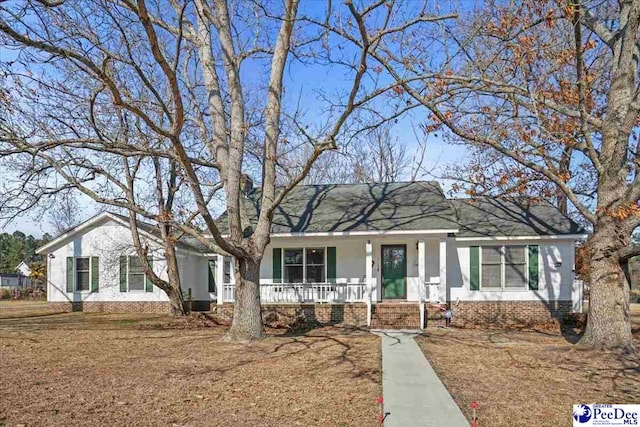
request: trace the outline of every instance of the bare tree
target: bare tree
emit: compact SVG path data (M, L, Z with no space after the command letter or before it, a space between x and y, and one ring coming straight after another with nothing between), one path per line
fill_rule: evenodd
M397 136L393 136L393 123L387 122L362 131L352 140L340 147L339 151L326 152L316 160L302 184L360 183L415 181L418 175L423 169L423 164L426 153L426 143L424 139L416 138L417 143L410 157L408 153L406 142L400 141ZM281 157L279 177L282 182L287 182L291 175L300 171L309 153L292 150Z
M359 144L354 147L354 153L352 154L356 179L360 182L395 182L400 180L407 171L410 165L410 161L406 154L406 145L400 144L397 138L393 136L391 132L392 128L388 124L383 126L379 126L365 133Z
M526 171L521 182L544 180L562 191L570 203L592 226L594 231L588 243L591 272L591 288L588 323L580 343L585 346L634 348L629 315L629 290L624 271L629 258L640 253L640 248L631 244L631 233L640 223L640 175L638 171L638 117L640 110L640 78L638 72L639 51L640 1L598 2L573 0L568 2L528 1L504 4L491 2L443 33L440 46L444 54L436 64L427 62L434 47L431 36L426 35L409 58L390 49L377 57L399 82L399 89L408 101L423 104L431 113L429 124L432 130L445 125L453 138L489 153L497 153L509 160L508 181L514 171ZM583 187L589 176L595 177L589 190ZM595 203L582 196L593 194ZM410 77L421 77L418 83Z
M60 194L60 197L54 198L54 204L49 206L48 215L49 224L53 229L55 233L59 235L63 233L67 230L79 224L82 220L82 208L78 202L74 192L68 191L66 193Z
M298 0L278 2L179 1L163 2L101 0L97 2L45 2L28 0L0 6L0 34L6 47L18 51L18 59L4 68L12 90L1 98L11 110L3 122L2 143L8 146L6 156L19 151L37 155L52 143L71 156L77 147L125 156L149 156L173 161L190 189L192 206L186 217L198 216L213 239L208 239L200 228L170 214L163 217L119 200L104 200L85 186L87 196L119 206L176 228L215 250L221 250L236 258L236 292L234 318L228 335L229 339L255 339L264 336L260 305L259 266L269 238L273 211L293 187L305 179L315 161L324 152L338 149L337 140L348 140L357 132L358 122L352 119L353 113L365 108L379 110L378 122L392 120L415 106L399 103L393 93L396 83L381 78L381 67L370 68L369 57L386 42L400 44L405 32L456 16L430 13L426 2L389 3L382 1L364 5L327 3L323 11L315 7L300 13ZM294 62L301 67L327 67L348 77L342 88L319 93L320 115L303 112L297 101L287 102L285 68ZM249 148L260 157L261 209L256 223L250 225L242 202L241 182L249 157ZM310 153L299 172L282 187L277 187L277 167L280 154L288 143L305 143ZM114 143L103 138L116 117L157 140L152 146L133 139ZM205 171L214 169L224 189L225 228L214 220L215 207L210 206L207 189L218 184L207 177ZM55 168L56 161L46 163L68 182L86 184L83 179ZM60 106L77 105L73 115L57 114ZM37 86L38 104L25 104ZM381 109L372 105L377 98L386 98ZM241 71L248 66L254 67L249 77Z

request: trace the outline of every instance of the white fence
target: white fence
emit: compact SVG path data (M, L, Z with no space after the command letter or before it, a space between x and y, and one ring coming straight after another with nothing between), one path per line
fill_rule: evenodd
M276 283L272 284L260 284L260 295L262 303L309 303L322 302L326 303L331 302L364 302L366 298L366 287L365 283ZM223 302L230 302L234 301L235 291L235 284L224 284L223 289Z

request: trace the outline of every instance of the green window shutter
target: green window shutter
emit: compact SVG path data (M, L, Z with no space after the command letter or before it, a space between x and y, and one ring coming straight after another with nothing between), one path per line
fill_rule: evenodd
M67 257L67 271L66 292L69 293L73 293L74 291L74 258L72 257Z
M529 290L538 290L539 276L539 256L538 258L539 250L539 245L531 245L528 247L529 265L528 269L529 281Z
M208 263L207 267L208 273L208 292L212 293L216 293L216 288L214 272L213 272L216 268L216 261L214 260L209 260Z
M476 290L476 291L480 289L480 252L478 246L470 246L470 290Z
M337 268L336 264L337 260L336 253L336 247L327 247L327 281L331 283L335 283L337 276Z
M273 270L273 283L282 283L282 248L273 248L273 256L272 260Z
M145 274L145 292L153 292L153 284L149 278ZM148 265L151 270L153 270L153 260L152 256L148 256Z
M119 276L120 284L120 292L127 292L127 257L125 256L120 256L119 265L120 263L120 272Z
M91 292L98 292L99 290L99 257L91 257Z

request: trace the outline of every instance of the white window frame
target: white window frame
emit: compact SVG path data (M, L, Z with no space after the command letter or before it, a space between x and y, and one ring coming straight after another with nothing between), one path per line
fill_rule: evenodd
M127 292L140 293L145 293L146 291L146 283L147 279L146 274L142 273L143 277L143 289L141 290L131 290L129 284L130 274L130 261L132 257L136 257L138 255L131 255L127 256ZM134 274L138 274L140 273L136 273Z
M77 293L91 293L91 289L92 267L91 256L74 256L73 270L74 290ZM89 259L89 289L85 290L79 290L78 287L77 272L78 274L77 263L77 259Z
M286 250L303 250L303 261L302 265L303 269L303 280L301 284L314 284L317 282L309 283L307 281L307 249L323 249L323 258L325 282L322 282L322 284L326 284L330 282L327 281L328 266L327 259L327 247L314 245L315 246L293 247L282 248L281 264L282 278L283 283L289 283L285 281L285 258L284 254ZM309 264L312 265L318 265L316 264Z
M479 246L479 273L480 291L489 292L525 292L529 290L529 262L528 249L529 245L492 245L483 245ZM506 288L506 274L505 247L508 246L524 247L525 269L525 286L521 288ZM483 277L482 273L483 263L482 253L484 247L500 247L501 259L501 285L500 289L495 287L483 289Z
M228 285L233 284L235 283L234 262L234 258L231 256L224 256L224 255L221 257L222 261L221 271L222 283L224 285ZM225 282L225 266L227 259L229 262L229 282Z

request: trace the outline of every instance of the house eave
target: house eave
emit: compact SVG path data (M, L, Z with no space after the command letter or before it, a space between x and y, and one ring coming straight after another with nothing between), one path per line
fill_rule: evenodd
M114 215L109 212L104 212L89 219L83 223L69 230L36 250L36 254L46 254L52 252L52 248L57 248L60 244L73 236L90 228L95 224L105 219L109 219L126 228L130 229L129 223ZM138 232L142 236L158 243L163 242L160 238L139 228ZM177 252L193 252L187 249L176 247Z
M442 234L455 233L459 231L458 229L432 229L428 230L376 230L354 231L332 232L302 232L280 233L271 233L269 237L338 237L361 236L401 235L430 234Z
M459 232L459 229L437 229L421 230L375 230L353 231L318 232L300 232L278 233L271 233L270 237L274 238L293 237L338 237L361 236L397 235L433 234L442 234L455 233ZM222 234L221 238L228 238L229 234ZM211 238L211 234L208 233L204 236Z
M513 241L536 240L582 240L588 238L589 234L559 234L555 235L541 235L519 236L479 236L473 237L457 236L453 237L455 241L467 241L471 242L478 241Z

